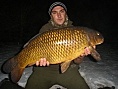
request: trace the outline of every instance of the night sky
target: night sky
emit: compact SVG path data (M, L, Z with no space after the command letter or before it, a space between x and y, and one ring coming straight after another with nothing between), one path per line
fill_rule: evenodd
M55 1L58 1L56 0L18 0L0 0L0 43L12 42L17 43L24 43L28 41L31 38L38 33L41 27L46 23L47 23L50 18L48 14L48 9L51 4ZM118 27L118 5L117 0L57 0L63 2L67 7L68 8L68 12L67 12L69 17L73 22L76 26L82 26L87 27L100 31L103 35L105 39L105 43L118 43L118 37L117 33Z

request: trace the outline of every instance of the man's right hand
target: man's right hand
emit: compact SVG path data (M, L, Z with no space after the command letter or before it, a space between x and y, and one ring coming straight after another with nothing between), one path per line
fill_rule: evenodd
M40 61L36 61L36 66L49 66L49 62L45 59L47 58L41 58Z

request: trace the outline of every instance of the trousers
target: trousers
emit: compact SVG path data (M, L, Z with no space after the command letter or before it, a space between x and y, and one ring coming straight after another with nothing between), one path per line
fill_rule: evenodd
M60 73L58 67L57 68L49 67L35 67L33 72L29 78L26 85L25 89L48 89L55 84L58 84L68 89L89 89L89 88L83 77L81 76L78 70L78 65L74 64L72 64L67 70L66 72L62 73Z

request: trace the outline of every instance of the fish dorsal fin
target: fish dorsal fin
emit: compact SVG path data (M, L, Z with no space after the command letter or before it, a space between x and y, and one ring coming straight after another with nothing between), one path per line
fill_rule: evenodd
M71 60L67 61L66 61L62 63L61 64L61 73L64 73L68 68L71 62Z
M102 60L101 59L100 54L92 47L94 46L89 46L89 49L91 53L91 56L98 61Z

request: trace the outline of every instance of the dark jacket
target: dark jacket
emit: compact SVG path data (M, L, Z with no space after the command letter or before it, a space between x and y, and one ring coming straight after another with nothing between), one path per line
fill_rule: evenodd
M72 24L73 22L69 20L67 25L65 26L66 25L55 27L57 26L53 26L51 23L51 21L50 21L46 24L43 26L42 27L39 32L40 33L51 30L52 29L56 29L60 28L74 26Z

